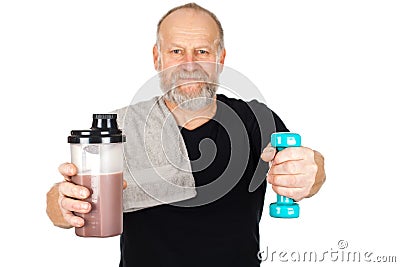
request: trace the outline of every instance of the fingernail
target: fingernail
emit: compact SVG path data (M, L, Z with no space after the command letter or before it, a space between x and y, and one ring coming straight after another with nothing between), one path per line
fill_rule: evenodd
M264 157L267 159L269 159L273 157L273 150L267 149L265 150L264 150L262 154L264 154Z
M82 203L81 205L81 209L84 210L88 210L89 208L89 204L87 203Z
M66 171L68 174L72 174L72 167L68 165L66 167Z
M75 227L82 227L83 225L82 219L81 221L79 218L74 218L73 217L72 222Z
M271 153L275 150L271 147L266 147L265 149L264 147L263 153Z
M82 189L81 191L80 189L80 195L82 198L86 198L87 196L86 190Z

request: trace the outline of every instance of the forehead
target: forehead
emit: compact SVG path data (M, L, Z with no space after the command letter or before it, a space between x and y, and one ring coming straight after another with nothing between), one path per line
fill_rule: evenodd
M201 40L206 41L210 43L214 43L217 39L219 34L218 26L211 16L204 12L191 9L184 8L176 11L166 17L160 26L159 33L160 37L163 41L170 42L184 39L185 40Z

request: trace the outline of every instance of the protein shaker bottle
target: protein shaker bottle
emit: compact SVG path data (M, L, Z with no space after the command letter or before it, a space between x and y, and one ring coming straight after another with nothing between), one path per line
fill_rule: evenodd
M92 207L90 212L86 214L76 213L77 216L81 216L85 221L84 227L75 228L76 235L84 237L108 237L118 235L122 233L123 221L122 201L123 181L123 142L125 142L125 137L118 128L117 121L117 114L94 114L93 117L92 127L88 130L72 130L68 140L71 150L71 162L76 165L78 171L77 175L72 177L73 183L87 187L90 191L91 195L86 201L90 202Z

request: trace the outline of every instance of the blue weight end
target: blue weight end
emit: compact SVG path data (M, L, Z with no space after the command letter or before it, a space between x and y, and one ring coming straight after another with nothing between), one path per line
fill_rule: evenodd
M298 204L297 203L293 203L289 205L280 205L277 203L272 203L269 208L270 214L271 217L278 218L298 218L300 214L300 208Z

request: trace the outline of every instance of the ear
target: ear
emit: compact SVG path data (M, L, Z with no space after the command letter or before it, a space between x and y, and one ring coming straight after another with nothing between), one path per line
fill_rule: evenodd
M218 63L222 65L224 64L226 54L226 50L225 47L221 53Z
M223 69L226 53L226 52L225 48L224 48L220 55L220 56L217 63L218 63L218 72L221 73Z
M157 45L156 43L153 47L153 61L154 67L158 72L160 65L159 67L159 62L158 57L160 56L158 50Z

